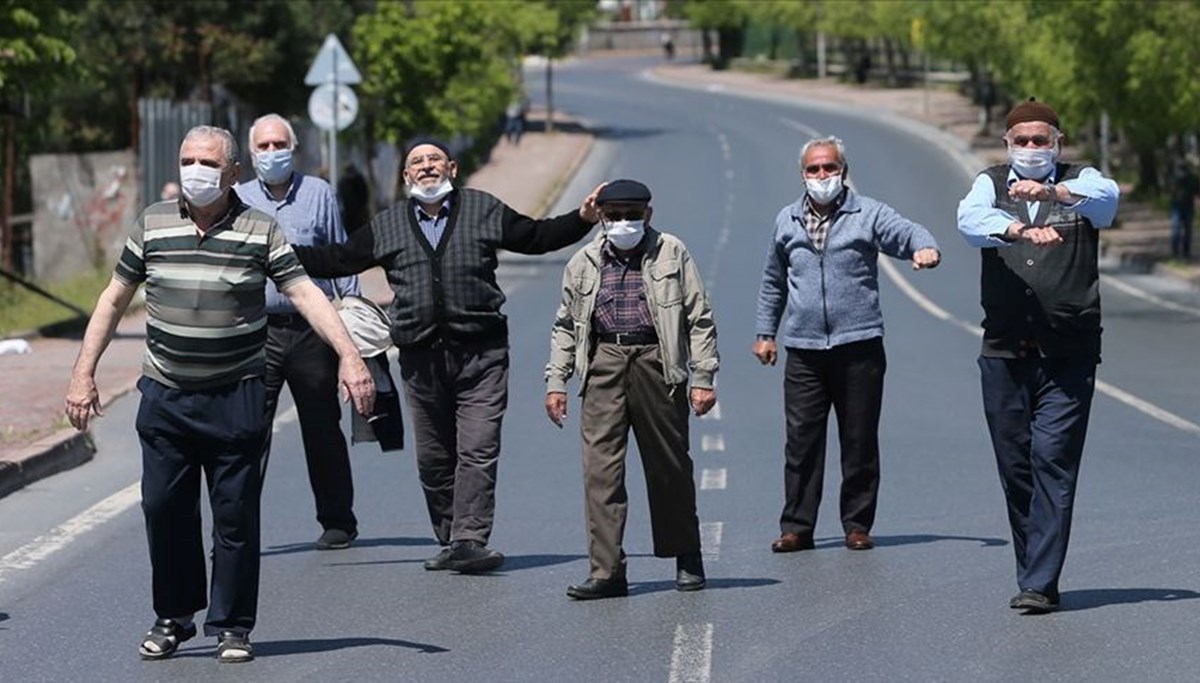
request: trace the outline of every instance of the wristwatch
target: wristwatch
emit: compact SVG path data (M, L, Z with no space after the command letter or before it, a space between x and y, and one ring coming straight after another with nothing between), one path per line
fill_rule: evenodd
M1050 194L1050 201L1057 202L1057 193L1056 184L1053 182L1044 183L1044 187L1046 187Z

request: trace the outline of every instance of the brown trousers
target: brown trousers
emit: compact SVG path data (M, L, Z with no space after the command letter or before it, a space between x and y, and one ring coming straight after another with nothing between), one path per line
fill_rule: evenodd
M624 481L628 432L631 425L638 445L647 485L655 557L672 557L700 552L699 525L696 510L693 463L689 455L689 409L687 385L666 386L657 345L624 346L602 342L595 347L583 394L581 426L590 576L599 579L625 577L626 559L621 546L627 514L628 499Z

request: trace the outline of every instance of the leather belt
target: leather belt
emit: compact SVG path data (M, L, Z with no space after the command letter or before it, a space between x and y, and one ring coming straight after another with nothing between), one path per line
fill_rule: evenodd
M658 344L658 338L655 332L617 332L615 333L598 333L596 336L597 341L604 343L610 343L627 346L632 345L641 345Z

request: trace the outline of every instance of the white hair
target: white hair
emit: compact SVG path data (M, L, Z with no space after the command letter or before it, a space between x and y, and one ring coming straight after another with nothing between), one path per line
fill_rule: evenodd
M259 125L270 122L277 122L283 125L286 131L290 148L295 149L297 146L297 138L293 128L289 121L280 115L275 113L270 113L259 117L254 121L249 130L248 137L249 148L252 154L255 149L255 145L254 138L255 132Z
M231 132L224 128L207 125L200 125L192 128L185 134L181 147L193 138L216 138L220 141L225 160L222 167L227 168L236 162L238 153L236 142Z
M842 174L844 178L848 176L848 161L846 157L844 142L839 138L835 136L829 136L825 137L813 138L809 140L801 147L798 162L803 172L804 159L809 150L815 147L824 146L831 146L835 148L839 162L842 167Z

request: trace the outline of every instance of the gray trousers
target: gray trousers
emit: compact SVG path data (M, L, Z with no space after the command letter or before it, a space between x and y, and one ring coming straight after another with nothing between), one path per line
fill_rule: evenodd
M600 579L625 576L626 558L621 546L629 503L625 483L625 459L630 426L634 431L647 485L654 551L656 557L673 557L701 552L692 461L689 455L689 408L687 384L665 385L657 345L623 346L602 342L596 346L583 393L581 430L590 577Z
M506 346L486 348L441 346L437 348L400 350L401 375L412 416L419 474L435 536L442 546L458 540L474 540L486 544L490 536L494 517L496 476L503 416L507 406L508 351Z

